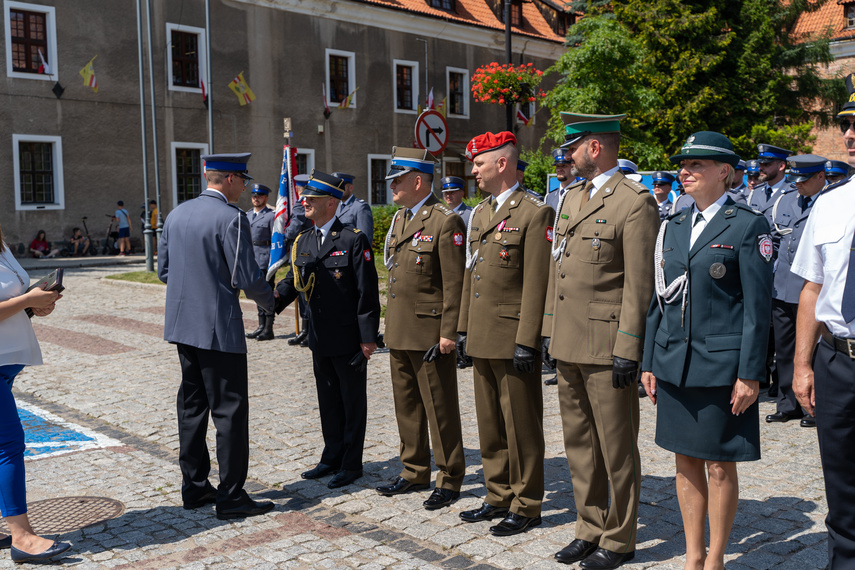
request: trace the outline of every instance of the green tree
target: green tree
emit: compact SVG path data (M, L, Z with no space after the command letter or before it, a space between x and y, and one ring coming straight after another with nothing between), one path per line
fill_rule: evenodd
M833 59L829 50L828 33L819 38L805 38L794 32L800 13L817 10L826 0L599 0L592 2L575 2L573 8L586 14L568 33L568 50L549 71L563 74L556 87L549 93L546 102L551 111L550 136L560 141L563 132L559 111L590 113L627 113L623 126L622 156L635 160L643 170L668 166L667 157L675 153L689 134L702 130L717 130L731 137L744 157L752 157L756 143L786 141L790 149L808 149L810 126L829 122L833 104L846 96L841 78L823 79L819 72Z
M545 196L547 188L546 183L547 175L553 172L553 161L551 155L547 155L537 149L523 150L520 158L528 163L525 173L524 182L525 187L530 189Z

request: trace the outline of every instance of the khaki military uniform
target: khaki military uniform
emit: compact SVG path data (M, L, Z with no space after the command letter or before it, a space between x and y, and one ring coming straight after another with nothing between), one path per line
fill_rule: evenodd
M458 397L456 357L453 351L428 364L423 359L425 352L442 338L456 339L465 259L464 239L466 229L460 217L431 195L407 223L404 208L398 210L388 237L387 252L391 266L389 270L385 339L389 347L395 408L401 442L400 451L403 470L400 476L415 484L429 483L431 475L428 430L438 470L436 487L459 491L465 472L465 465Z
M543 407L539 365L534 373L519 373L513 367L514 348L516 344L540 349L542 316L548 276L550 243L554 210L536 198L517 188L491 217L490 202L485 200L476 207L471 217L467 236L471 265L465 276L460 315L459 331L467 333L466 351L474 361L474 383L480 443L487 494L485 503L500 507L509 507L512 512L528 517L539 516L544 489L544 470Z
M549 354L558 360L559 396L565 443L578 515L575 536L613 552L624 553L635 549L641 470L637 444L639 413L638 393L634 385L619 390L612 387L612 357L641 361L646 313L654 290L653 253L659 225L658 208L647 188L617 172L588 200L589 183L581 182L568 189L557 217L543 331L543 335L551 338Z

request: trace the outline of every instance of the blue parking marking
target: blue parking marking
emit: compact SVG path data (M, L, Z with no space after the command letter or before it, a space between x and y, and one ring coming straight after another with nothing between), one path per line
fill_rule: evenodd
M18 402L18 413L24 428L26 448L25 453L25 459L35 459L81 451L122 445L119 441L112 439L87 428L68 422L53 414L35 406Z

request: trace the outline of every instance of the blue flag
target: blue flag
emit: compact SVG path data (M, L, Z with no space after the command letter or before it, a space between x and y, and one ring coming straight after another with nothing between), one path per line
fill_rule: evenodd
M285 240L284 233L291 221L292 205L297 196L293 178L296 173L296 148L285 145L283 151L283 160L271 240L271 246L270 259L266 277L268 281L273 278L279 268L290 263L289 252L285 250Z

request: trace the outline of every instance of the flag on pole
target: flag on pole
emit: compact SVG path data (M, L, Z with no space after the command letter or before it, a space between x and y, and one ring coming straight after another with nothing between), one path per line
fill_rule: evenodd
M84 81L84 86L90 87L94 92L98 92L97 80L95 74L93 63L95 58L97 58L97 54L88 62L85 67L78 72L83 77Z
M444 117L447 117L447 97L442 100L437 109Z
M243 70L229 85L229 87L235 94L238 98L241 106L244 106L250 103L256 99L256 97L250 88L243 76Z
M357 87L349 94L348 94L346 98L340 102L339 107L342 108L349 108L351 105L354 96L359 87Z
M427 99L426 108L431 110L435 109L433 90L433 88L431 88L428 95Z
M517 119L524 123L525 126L529 126L530 119L526 117L524 113L522 111L518 106L516 115Z
M270 258L266 276L267 281L273 278L280 267L290 264L289 253L285 248L284 230L290 225L292 208L297 198L296 189L294 183L294 176L297 172L296 161L296 147L285 145L283 151L283 159L278 196L276 205L272 232Z
M326 119L330 118L331 112L328 105L327 97L324 83L322 83L322 94L323 98L324 106L325 109L323 114L324 114L325 119Z
M41 49L39 47L38 52L40 63L40 67L39 65L38 73L42 74L51 75L50 68L46 61L44 57Z
M203 103L207 109L208 106L208 99L205 84L204 79L200 77L200 85L202 93Z

